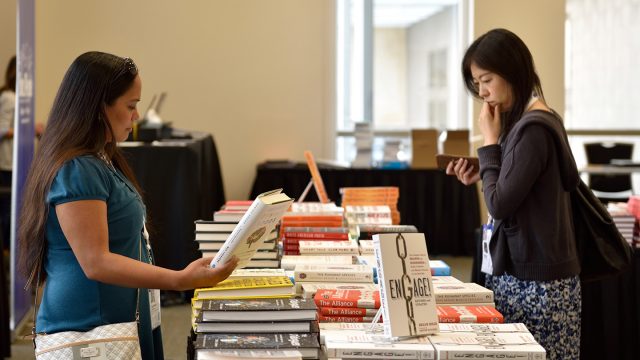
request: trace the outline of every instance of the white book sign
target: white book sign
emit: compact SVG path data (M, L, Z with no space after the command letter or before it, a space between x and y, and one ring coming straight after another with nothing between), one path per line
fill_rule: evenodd
M271 232L278 223L293 201L286 194L282 193L282 189L279 189L261 194L256 198L236 226L214 258L211 263L211 267L224 263L235 254L239 261L236 268L241 268L247 265L264 240Z
M379 273L380 295L385 336L389 337L412 336L438 333L438 319L424 233L394 233L390 234L378 234L373 236L375 255Z

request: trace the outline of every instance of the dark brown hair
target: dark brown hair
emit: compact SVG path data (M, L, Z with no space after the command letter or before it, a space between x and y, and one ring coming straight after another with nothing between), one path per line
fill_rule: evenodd
M15 92L16 86L16 56L13 56L9 61L5 73L4 81L4 85L0 89L0 93L6 90L10 90Z
M109 133L111 139L116 139L105 113L105 107L112 104L132 86L138 72L132 60L101 52L87 52L75 59L65 74L54 101L47 122L47 128L42 137L30 168L24 189L18 233L20 256L19 262L21 271L28 277L27 285L34 285L34 277L39 274L42 281L46 276L43 265L46 249L45 228L50 207L46 200L51 185L58 171L64 163L78 156L89 154L95 155L103 151L110 157L115 167L121 170L140 192L139 186L131 169L114 141L107 142Z
M477 38L469 47L464 55L462 62L462 73L465 86L476 98L481 99L474 83L470 68L472 62L480 68L497 74L510 84L513 92L513 107L503 115L501 136L505 136L511 128L522 116L524 112L532 94L545 102L540 80L536 72L534 63L531 53L523 41L511 31L504 29L494 29Z

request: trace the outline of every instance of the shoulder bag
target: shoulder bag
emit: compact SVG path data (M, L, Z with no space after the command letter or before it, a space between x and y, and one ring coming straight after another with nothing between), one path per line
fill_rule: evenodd
M86 332L72 331L65 331L52 334L35 334L35 324L37 308L37 291L39 287L39 271L34 304L34 325L33 330L35 354L37 360L68 360L105 359L109 360L124 359L142 359L138 334L139 310L139 301L140 289L137 290L135 320L130 322L102 325ZM140 262L142 259L142 240L141 238L139 254Z

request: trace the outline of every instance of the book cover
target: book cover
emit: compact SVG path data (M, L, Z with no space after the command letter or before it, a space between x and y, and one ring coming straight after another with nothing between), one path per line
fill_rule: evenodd
M302 282L301 285L302 289L301 290L303 298L313 298L319 289L353 290L370 291L376 292L379 291L378 285L371 283L341 283L319 282Z
M351 323L370 323L374 320L374 316L365 317L359 316L338 316L318 315L318 320L320 323L329 322L337 322L344 323L342 322Z
M217 222L205 220L195 220L195 233L217 232L221 232L230 233L234 230L237 225L237 222Z
M306 264L300 264L295 266L294 270L295 278L295 282L311 281L316 282L357 282L374 283L373 272L372 267L365 265L353 265L349 264L339 265L326 264L322 265Z
M306 150L304 154L308 167L312 177L312 181L317 195L321 203L329 203L329 199L325 189L324 184L316 163L312 151Z
M420 233L401 233L397 234L378 234L373 236L375 253L378 270L381 302L383 309L385 335L389 337L412 336L431 334L438 332L438 319L428 256L424 234Z
M260 194L254 201L225 242L224 246L220 249L211 263L211 267L215 267L218 264L224 263L234 255L238 257L238 269L246 266L267 234L273 230L282 216L289 207L293 200L283 193L281 189L277 189L266 193Z
M194 327L195 333L225 333L229 334L238 333L318 333L318 321L289 321L267 322L201 322L201 316L197 320Z
M201 309L202 321L207 322L237 322L248 321L252 322L263 321L290 321L315 320L317 311L317 308L314 301L310 299L299 299L292 298L288 299L249 299L227 300L204 300Z
M377 313L377 309L356 308L350 307L321 307L317 309L319 315L328 316L348 316L365 317L369 317L373 318Z
M517 332L522 332L529 333L529 331L523 323L440 323L439 326L440 333L447 332L463 332L480 333L478 334L487 333Z
M344 289L319 289L314 296L314 301L318 307L349 307L372 308L380 308L380 291L372 291Z
M479 306L471 305L449 306L441 306L437 305L438 319L440 323L504 323L504 316L492 306Z
M364 333L356 334L353 333L340 336L330 336L324 338L324 346L326 350L326 355L330 357L349 359L380 359L388 360L392 359L415 360L430 360L435 359L435 351L429 340L426 336L416 337L407 339L388 341L382 341L374 334Z
M227 279L219 283L214 287L206 288L199 288L194 290L194 297L201 300L206 299L218 299L249 298L293 296L293 284L289 277L285 276L266 276L264 277L248 277Z
M493 291L475 283L434 283L433 288L435 295L437 304L461 304L494 303L494 298Z
M440 333L437 335L430 335L429 339L433 345L436 351L436 355L438 359L482 358L487 359L503 358L508 359L537 360L544 360L546 357L546 353L543 347L538 344L530 333L495 333L477 334L476 333Z
M193 345L196 350L201 349L269 349L273 350L294 349L300 351L304 358L318 358L319 354L319 345L317 335L310 333L280 333L276 334L266 333L261 333L257 334L197 334Z

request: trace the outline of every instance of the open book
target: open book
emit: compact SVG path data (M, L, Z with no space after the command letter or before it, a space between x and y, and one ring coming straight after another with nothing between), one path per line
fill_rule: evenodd
M237 268L242 268L249 262L266 237L274 228L278 223L293 201L281 189L277 189L258 195L222 246L211 263L211 267L224 263L235 254L239 261Z

